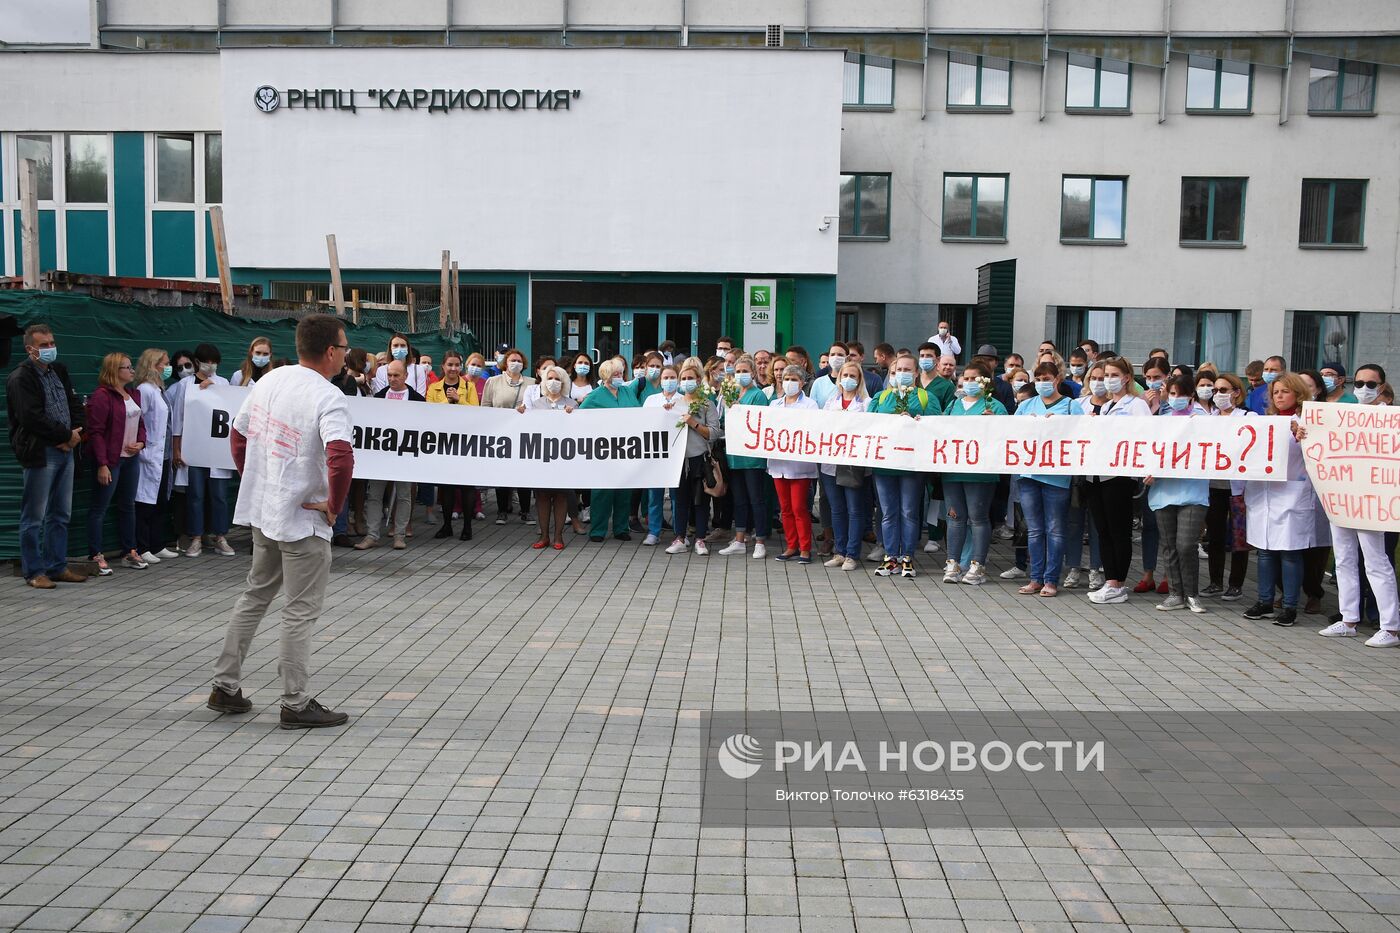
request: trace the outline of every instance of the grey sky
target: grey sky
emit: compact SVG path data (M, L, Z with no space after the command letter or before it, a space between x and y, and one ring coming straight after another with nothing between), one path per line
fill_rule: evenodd
M0 0L0 41L11 43L87 43L90 38L89 0Z

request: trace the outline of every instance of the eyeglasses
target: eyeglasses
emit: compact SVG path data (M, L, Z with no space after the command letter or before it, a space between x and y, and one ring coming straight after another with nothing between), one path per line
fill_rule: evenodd
M338 349L348 352L351 347L348 344L344 345L331 345L331 348Z
M1382 383L1378 381L1368 380L1365 381L1357 379L1352 384L1357 388L1379 389L1381 387Z

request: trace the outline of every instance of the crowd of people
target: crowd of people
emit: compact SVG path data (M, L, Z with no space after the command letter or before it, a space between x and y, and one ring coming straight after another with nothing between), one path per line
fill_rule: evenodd
M967 360L946 322L916 349L879 344L867 360L862 343L834 341L814 358L802 347L744 349L725 336L704 357L685 354L669 341L634 357L546 356L532 361L518 348L501 344L491 356L447 350L438 367L399 333L382 349L344 347L344 364L329 380L345 396L533 411L657 407L675 412L686 434L684 463L676 489L575 489L562 471L558 489L496 488L356 479L334 521L331 544L360 550L409 547L416 508L437 539L472 540L474 521L520 522L538 529L533 548L563 550L572 538L633 540L675 555L768 558L850 572L869 561L878 577L915 578L918 554L942 555L942 582L979 587L994 577L1019 582L1019 594L1049 599L1082 587L1095 605L1123 604L1134 594L1159 593L1158 610L1207 611L1207 600L1241 601L1251 552L1257 554L1257 596L1243 615L1291 626L1304 614L1321 614L1324 579L1335 579L1340 611L1320 633L1345 638L1364 622L1380 626L1368 646L1400 645L1394 566L1396 534L1353 530L1329 523L1303 466L1297 413L1306 400L1389 406L1395 398L1382 366L1367 362L1350 374L1340 361L1294 371L1278 356L1248 364L1243 379L1212 363L1173 364L1165 350L1153 350L1140 367L1084 339L1066 353L1047 339L1032 357L983 345ZM269 338L257 337L226 380L218 347L107 354L85 404L75 394L50 329L36 324L25 332L26 357L8 378L11 445L24 470L21 540L23 577L38 590L86 579L67 560L72 488L79 466L93 489L86 523L88 564L100 575L208 553L229 558L232 471L187 465L181 455L185 395L216 385L251 386L287 362ZM1247 417L1266 414L1295 418L1284 481L1215 481L1172 477L934 474L749 457L725 450L725 420L731 404L912 417ZM988 555L995 538L1008 539L1013 560L993 574ZM107 512L113 512L121 556L110 559L103 546Z

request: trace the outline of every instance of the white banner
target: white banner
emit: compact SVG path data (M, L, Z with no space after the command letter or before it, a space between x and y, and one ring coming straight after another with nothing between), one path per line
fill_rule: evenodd
M1301 445L1312 484L1331 521L1338 525L1361 530L1400 531L1400 408L1388 406L1305 402L1300 421L1306 432Z
M355 477L489 487L608 489L673 488L678 484L685 446L676 411L637 408L623 413L608 411L530 411L353 398L347 399L354 428ZM182 457L192 465L234 469L228 438L230 425L250 390L229 386L187 392Z
M1280 463L1289 429L1287 418L1020 416L925 417L918 420L895 415L734 406L726 418L726 441L729 454L939 473L1107 475L1246 480L1285 480Z

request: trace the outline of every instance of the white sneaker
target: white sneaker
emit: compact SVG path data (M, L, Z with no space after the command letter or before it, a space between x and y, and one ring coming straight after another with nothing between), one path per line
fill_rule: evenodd
M176 558L180 556L180 552L166 547L154 555L162 560L164 560Z
M1203 614L1207 611L1204 605L1198 597L1186 597L1186 606L1192 613L1199 614Z
M838 554L824 562L823 566L830 568L838 568L842 566L846 559L843 555Z
M745 554L747 550L746 543L742 541L734 540L718 551L716 553L720 556L728 556Z
M1106 578L1104 572L1100 569L1091 569L1089 572L1089 590L1098 590L1104 587L1106 582Z
M670 554L677 554L687 552L688 546L683 539L678 538L670 545L665 549L665 553Z
M878 563L883 563L886 558L886 554L883 548L877 545L871 551L866 557L867 561Z
M1003 524L994 531L995 537L1002 540L1008 540L1014 538L1014 529Z
M928 540L925 544L923 549L925 553L936 553L941 551L941 545L936 540Z
M1327 637L1356 637L1356 627L1353 625L1348 625L1342 621L1337 621L1323 629L1319 630L1318 634Z
M695 553L700 556L707 556L709 553L708 547L705 541L701 538L697 538L695 545Z
M757 559L761 560L766 558L766 547L763 541L759 541L755 543L752 555L753 559Z
M580 522L587 523L591 517L591 507L586 506L581 509L579 516ZM478 518L482 517L479 513Z
M202 555L203 543L200 538L196 537L191 539L188 549L184 552L186 557L198 557Z
M1079 587L1083 581L1083 571L1078 568L1072 568L1066 573L1060 589L1071 589Z
M840 569L843 571L848 572L858 569L858 563L852 558L846 557L843 562Z
M162 560L152 552L147 551L140 554L140 557L142 561L148 564L153 564L158 563Z
M215 537L213 544L216 553L221 556L235 556L236 552L228 543L223 535Z
M979 586L986 582L986 574L984 566L980 563L976 561L972 561L967 572L963 574L961 582L966 585Z
M1128 592L1126 586L1112 587L1106 585L1088 596L1091 601L1101 605L1123 603L1128 602Z
M1400 644L1400 636L1393 632L1382 630L1365 642L1365 645L1369 647L1394 647Z
M943 582L953 584L962 582L963 577L963 573L957 561L949 558L945 563Z
M660 541L656 535L648 534L645 538L642 543L645 546L656 546Z
M485 514L481 511L477 511L474 516L474 520L479 521L485 520Z
M1186 605L1184 599L1175 594L1170 594L1162 602L1156 605L1155 609L1158 611L1175 611L1185 609Z
M1008 580L1023 579L1027 577L1026 571L1013 565L1012 567L998 574L1000 579Z

